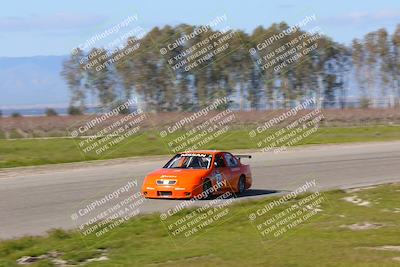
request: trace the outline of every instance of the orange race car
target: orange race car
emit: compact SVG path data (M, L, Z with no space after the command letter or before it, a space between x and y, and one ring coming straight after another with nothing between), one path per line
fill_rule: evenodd
M240 158L252 158L248 155L232 155L231 153L211 150L197 151L185 152L177 154L162 168L148 174L144 181L142 188L143 195L147 198L172 198L176 199L181 198L207 198L213 195L221 194L228 191L240 194L250 187L252 183L252 177L249 165L243 164Z

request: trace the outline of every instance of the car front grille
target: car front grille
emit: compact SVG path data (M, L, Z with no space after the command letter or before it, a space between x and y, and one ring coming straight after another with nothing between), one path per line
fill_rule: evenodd
M156 183L158 185L174 185L176 184L176 180L157 180Z

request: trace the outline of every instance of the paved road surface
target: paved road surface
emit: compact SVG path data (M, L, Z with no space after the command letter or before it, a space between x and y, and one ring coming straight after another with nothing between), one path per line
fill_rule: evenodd
M168 157L149 157L145 159L123 159L95 162L53 165L38 167L17 168L0 171L0 238L9 238L26 234L41 234L51 228L59 227L68 228L75 228L75 222L71 219L71 215L87 205L133 180L137 179L139 187L146 173L163 165ZM298 148L278 154L256 152L250 161L254 178L253 191L249 191L247 196L240 200L274 194L266 194L271 191L283 192L293 190L307 181L315 179L322 189L335 188L345 188L396 181L400 181L400 142L375 143L313 146ZM173 200L151 200L145 202L140 208L141 212L163 211L174 206L180 202Z

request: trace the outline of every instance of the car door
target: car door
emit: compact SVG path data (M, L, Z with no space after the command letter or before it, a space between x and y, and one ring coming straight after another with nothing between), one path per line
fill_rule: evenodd
M222 190L226 190L230 187L228 183L231 176L230 168L228 167L224 156L223 153L222 153L215 155L214 166L213 176L214 180L213 185L216 185L218 182L221 186L217 189Z
M230 174L229 180L228 181L229 185L228 185L230 190L233 191L235 191L238 184L241 173L241 169L239 165L239 161L230 153L225 153L224 155L226 163L228 167Z

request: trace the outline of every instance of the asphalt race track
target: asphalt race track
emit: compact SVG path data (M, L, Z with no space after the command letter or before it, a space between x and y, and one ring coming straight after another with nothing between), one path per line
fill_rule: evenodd
M65 228L72 228L76 225L71 218L71 214L75 213L77 209L106 194L136 179L140 187L145 174L163 165L170 156L123 159L82 163L51 165L40 167L33 167L6 169L0 170L0 238L9 238L26 234L41 234L52 228L60 227ZM400 142L383 142L381 143L366 143L335 145L312 146L297 148L277 154L255 152L252 159L244 159L251 164L254 180L253 188L241 200L269 195L292 190L308 181L315 179L321 189L346 188L396 181L400 181ZM148 200L141 206L140 212L144 213L156 211L164 211L180 202L176 200Z

